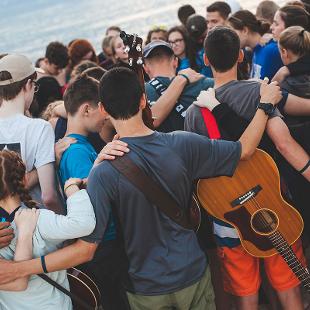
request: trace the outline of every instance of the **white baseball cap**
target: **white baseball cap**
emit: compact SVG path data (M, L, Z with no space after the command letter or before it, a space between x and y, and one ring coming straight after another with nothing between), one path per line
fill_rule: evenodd
M10 54L6 56L5 56L1 59L0 60L0 73L4 71L7 71L12 76L9 79L0 81L0 86L8 85L21 81L36 72L44 73L44 71L43 70L39 68L35 68L32 63L26 56L15 54Z

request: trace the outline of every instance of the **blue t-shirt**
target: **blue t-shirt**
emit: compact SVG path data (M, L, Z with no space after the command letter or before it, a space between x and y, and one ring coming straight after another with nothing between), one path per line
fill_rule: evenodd
M90 143L87 137L79 134L70 134L68 136L76 139L76 143L70 145L70 146L63 154L60 162L59 169L59 173L62 186L64 186L65 182L70 178L79 178L83 179L88 177L90 172L97 157L97 154L94 148ZM115 224L111 213L108 227L104 235L104 241L112 240L116 239L116 235Z
M204 76L212 78L213 76L212 71L210 66L206 66L204 62L204 47L197 52L196 58L196 62L199 68L199 73L203 74Z
M258 44L253 51L253 62L250 77L255 78L263 79L267 77L271 80L275 74L283 65L277 43L273 39L264 46Z
M186 57L182 59L179 58L178 66L176 71L179 72L181 70L185 69L190 68L190 63L188 58Z

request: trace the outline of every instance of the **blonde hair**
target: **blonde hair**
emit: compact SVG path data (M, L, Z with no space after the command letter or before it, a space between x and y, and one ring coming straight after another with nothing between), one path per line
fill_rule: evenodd
M51 102L42 113L41 116L41 118L47 121L49 121L54 115L54 108L61 104L64 104L64 102L63 100L59 100L57 101Z
M310 53L310 32L309 32L302 27L300 26L291 26L284 30L281 34L279 39L279 43L280 47L290 51L294 54L300 56L300 57L308 53Z

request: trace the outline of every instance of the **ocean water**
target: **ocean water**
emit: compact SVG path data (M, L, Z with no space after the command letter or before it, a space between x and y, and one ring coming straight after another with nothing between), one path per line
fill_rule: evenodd
M100 53L100 47L106 28L111 25L117 25L129 33L136 33L145 38L148 29L156 25L165 25L169 27L178 24L177 10L182 4L190 3L195 8L197 13L204 15L206 6L215 1L205 0L193 0L189 1L179 0L0 0L0 53L10 52L25 54L34 61L44 55L45 48L49 42L57 40L66 44L76 38L88 39ZM251 0L242 0L238 2L245 8L254 10L258 2ZM278 0L280 5L284 1Z

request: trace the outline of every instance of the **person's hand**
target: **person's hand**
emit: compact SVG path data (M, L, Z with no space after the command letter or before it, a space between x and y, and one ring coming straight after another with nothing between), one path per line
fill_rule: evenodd
M117 139L110 142L101 150L96 159L94 163L94 166L98 165L98 164L104 160L113 160L118 156L123 156L124 154L129 152L128 144L120 140L117 140Z
M55 146L54 150L55 148L56 165L58 166L60 162L62 155L64 152L71 144L76 143L76 139L71 137L65 137L63 138L58 140Z
M32 236L36 226L40 211L38 211L40 210L35 208L29 209L31 208L27 208L23 209L19 209L15 214L14 221L19 231L19 236Z
M277 72L274 76L272 80L273 81L278 81L276 82L281 83L286 77L290 75L290 71L289 71L288 67L284 66L282 66Z
M68 198L72 195L77 192L81 189L86 187L86 181L85 183L84 179L76 178L69 178L65 183L64 188L64 192L67 198Z
M282 95L281 90L278 84L278 82L270 82L272 83L268 84L269 79L267 78L266 78L262 81L260 89L260 95L261 97L260 102L265 103L270 103L274 105L275 105L282 99Z
M9 245L11 241L14 237L14 232L12 228L10 227L10 223L6 222L0 222L0 249L5 247Z
M186 69L181 70L178 72L178 76L179 74L183 74L187 76L191 84L192 83L193 83L199 80L203 77L203 75L190 68L186 68Z
M221 103L216 99L215 95L215 91L214 88L208 88L208 89L206 92L205 90L201 91L196 101L192 102L196 105L200 107L208 108L211 111L218 105Z

